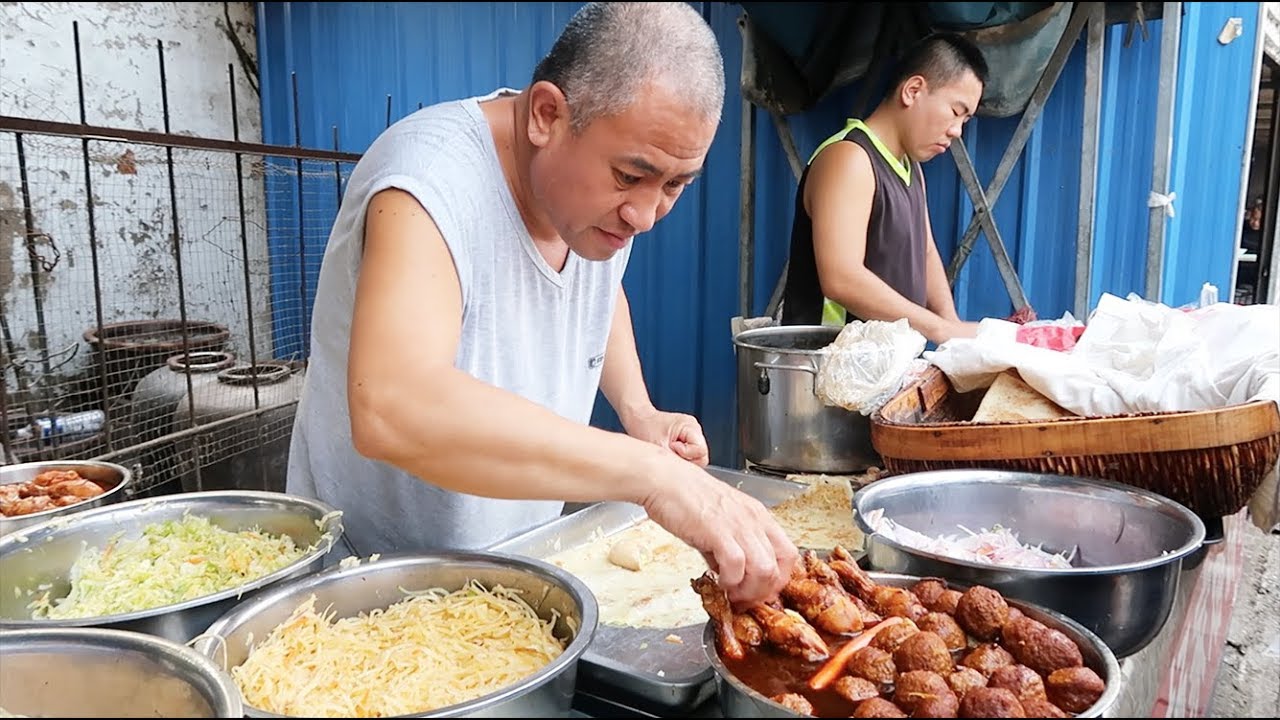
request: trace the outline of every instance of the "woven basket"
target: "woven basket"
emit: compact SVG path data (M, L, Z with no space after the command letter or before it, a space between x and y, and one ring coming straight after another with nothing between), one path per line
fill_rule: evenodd
M1280 455L1280 411L1273 401L1260 401L1206 411L1148 413L1041 421L975 423L970 421L986 390L958 394L939 368L931 366L915 381L906 386L872 416L871 439L888 475L943 469L980 467L1102 478L1148 490L1178 501L1205 519L1233 515L1246 505Z

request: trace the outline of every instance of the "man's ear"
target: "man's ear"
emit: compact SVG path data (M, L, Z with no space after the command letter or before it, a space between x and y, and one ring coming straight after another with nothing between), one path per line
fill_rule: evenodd
M566 97L559 87L549 81L538 81L529 88L529 101L528 136L531 143L536 147L546 147L558 133L567 131L570 125L569 110Z
M900 100L904 106L908 107L912 106L921 94L925 91L927 84L923 76L917 75L913 75L905 80L902 84L900 91Z

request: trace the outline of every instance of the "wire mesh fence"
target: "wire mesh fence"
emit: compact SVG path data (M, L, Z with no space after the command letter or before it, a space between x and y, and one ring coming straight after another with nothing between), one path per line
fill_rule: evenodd
M87 179L81 140L21 133L0 133L0 237L22 239L5 248L7 272L0 279L8 462L99 457L143 464L140 490L176 480L186 489L212 485L199 472L233 457L286 443L291 422L282 418L299 394L306 353L310 307L328 228L334 219L340 187L351 164L283 159L90 140ZM221 419L276 406L280 408L221 430L188 435L179 442L166 436ZM259 484L274 484L284 475L258 466Z
M64 117L22 118L0 115L0 359L5 391L0 397L4 463L80 459L106 459L134 469L134 495L223 488L283 490L289 436L305 373L312 300L328 235L356 156L351 154L75 123Z

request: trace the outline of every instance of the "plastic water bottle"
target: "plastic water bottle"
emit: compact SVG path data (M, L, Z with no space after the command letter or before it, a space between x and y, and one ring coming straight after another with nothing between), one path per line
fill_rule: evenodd
M56 437L89 435L101 429L105 422L105 413L99 409L51 417L36 418L31 425L17 430L14 436L16 440L27 441L38 439L46 442Z
M1202 285L1199 303L1199 307L1204 308L1219 302L1219 292L1217 286L1207 282Z

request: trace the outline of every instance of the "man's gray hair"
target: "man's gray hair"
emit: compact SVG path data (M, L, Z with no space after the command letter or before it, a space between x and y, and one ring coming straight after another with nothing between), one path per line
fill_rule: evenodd
M704 116L719 121L723 105L725 86L723 59L715 35L700 13L687 3L602 2L586 4L572 17L548 53L536 67L532 82L548 81L560 88L567 98L573 131L580 132L595 118L623 113L634 101L640 88L652 81L676 91L684 102Z

